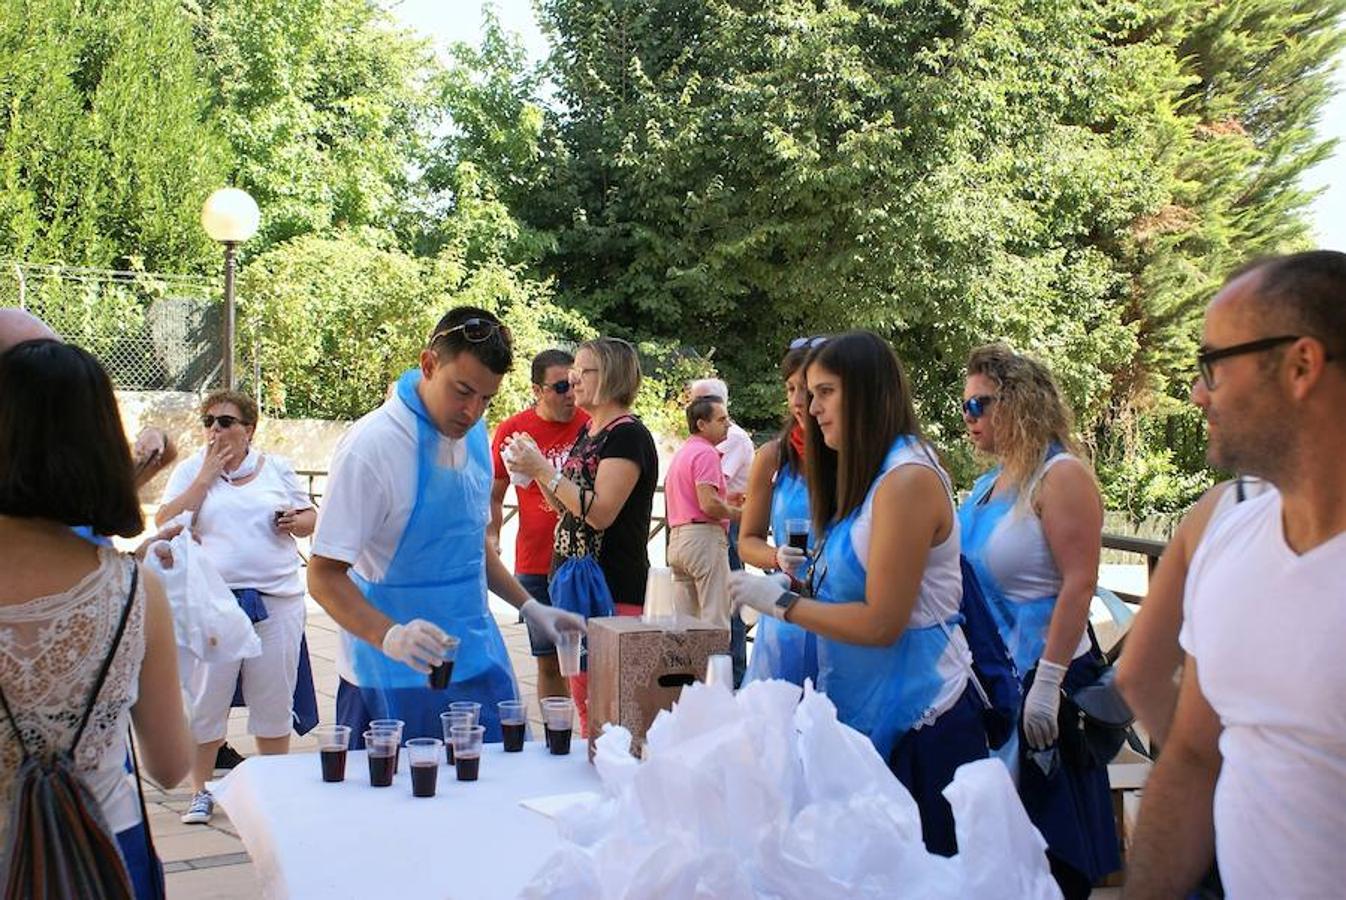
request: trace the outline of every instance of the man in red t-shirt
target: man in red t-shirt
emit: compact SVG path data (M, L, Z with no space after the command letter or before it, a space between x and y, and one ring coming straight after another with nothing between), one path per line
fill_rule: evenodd
M589 422L589 415L576 407L569 378L573 357L564 351L553 349L538 354L532 361L531 374L535 405L502 421L497 427L492 443L494 478L487 538L498 548L503 517L503 500L511 479L501 457L501 449L508 437L521 431L530 434L541 451L559 470L580 432ZM546 501L539 486L531 481L527 486L515 486L519 515L514 571L517 579L539 603L550 605L548 582L557 514ZM538 660L538 696L569 696L566 680L561 677L553 642L529 626L529 637L533 655Z

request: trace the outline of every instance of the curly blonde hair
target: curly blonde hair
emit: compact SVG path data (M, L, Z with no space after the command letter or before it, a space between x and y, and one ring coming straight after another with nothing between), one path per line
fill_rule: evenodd
M1019 502L1028 502L1021 489L1032 480L1044 461L1049 447L1058 443L1065 451L1084 458L1082 446L1074 436L1074 417L1049 369L1036 359L1017 353L1005 343L992 343L973 350L967 364L967 375L983 375L996 385L996 400L993 408L996 448L996 454L1003 466L1004 488L1020 491Z

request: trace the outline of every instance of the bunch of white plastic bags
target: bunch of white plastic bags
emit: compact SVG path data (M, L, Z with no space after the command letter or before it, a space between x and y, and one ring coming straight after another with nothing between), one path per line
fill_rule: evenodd
M184 513L172 521L184 527L171 541L156 543L146 555L145 565L158 576L163 585L173 617L175 635L183 666L196 659L205 662L221 662L255 657L261 654L261 642L252 623L192 535L190 527L191 513ZM166 542L173 558L171 565L166 565L160 558L156 548Z
M1059 898L1044 855L1045 843L1026 815L1003 764L996 758L963 765L945 793L954 811L960 852L954 859L931 855L923 845L917 806L907 790L893 776L867 738L837 721L833 705L824 695L781 681L751 683L738 693L698 684L686 688L672 713L660 713L649 731L644 762L631 757L626 729L610 728L598 741L595 762L604 787L603 799L567 810L559 819L564 845L542 865L522 896L532 898L672 898L795 898L844 897L965 898Z

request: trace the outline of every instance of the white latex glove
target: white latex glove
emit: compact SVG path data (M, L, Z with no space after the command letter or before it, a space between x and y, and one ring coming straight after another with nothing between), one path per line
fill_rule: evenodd
M782 573L770 575L755 575L742 570L730 573L729 584L729 593L734 608L746 607L766 616L782 619L782 613L776 602L783 593L788 591L790 586L789 576Z
M520 613L527 622L540 629L554 643L558 642L560 631L577 631L582 634L587 632L585 620L577 614L545 605L530 597L520 609Z
M1065 666L1045 660L1039 660L1033 683L1024 699L1023 718L1023 730L1029 746L1036 750L1041 750L1054 744L1058 737L1058 715L1061 693L1061 686L1066 670Z
M776 556L777 568L791 577L797 579L800 572L805 566L808 561L807 555L804 551L789 545L784 545L776 548Z
M414 619L405 624L394 624L385 634L382 644L382 650L385 655L401 662L422 673L428 673L432 666L442 661L444 652L447 648L447 634L435 624L422 619Z

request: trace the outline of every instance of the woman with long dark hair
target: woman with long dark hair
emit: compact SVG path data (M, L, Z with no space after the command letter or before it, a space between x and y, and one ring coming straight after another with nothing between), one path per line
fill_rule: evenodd
M67 751L119 843L137 898L162 896L162 869L151 849L135 786L126 773L128 719L134 725L144 770L165 787L175 786L188 771L190 744L180 699L173 623L166 598L156 579L109 545L77 536L76 526L98 537L139 535L145 528L134 484L134 468L109 379L98 362L80 348L47 338L19 343L0 356L0 573L0 686L8 712L0 720L0 809L11 809L15 778L25 754L44 760ZM0 855L8 845L7 822L0 820ZM111 658L101 690L95 690L100 669ZM87 726L79 733L79 720L90 707Z
M988 755L979 699L969 683L972 658L958 619L962 596L958 525L947 475L920 431L906 375L891 348L873 332L853 331L831 338L812 351L805 365L810 398L805 460L813 525L821 539L803 594L787 590L773 577L736 575L731 588L735 601L799 626L818 635L819 686L836 706L839 719L868 736L919 806L925 842L930 851L948 855L957 851L951 812L942 794L959 765Z
M808 394L804 365L811 347L824 342L823 336L793 340L781 361L779 370L785 389L787 412L782 430L776 438L763 444L754 455L740 528L739 551L742 560L764 570L779 570L797 579L814 544L812 526L808 526L805 549L790 546L789 524L801 525L809 521L808 487L804 472L804 431L807 418ZM744 679L748 681L778 678L802 685L806 679L817 680L817 637L797 626L769 616L760 618L756 626L752 653Z

